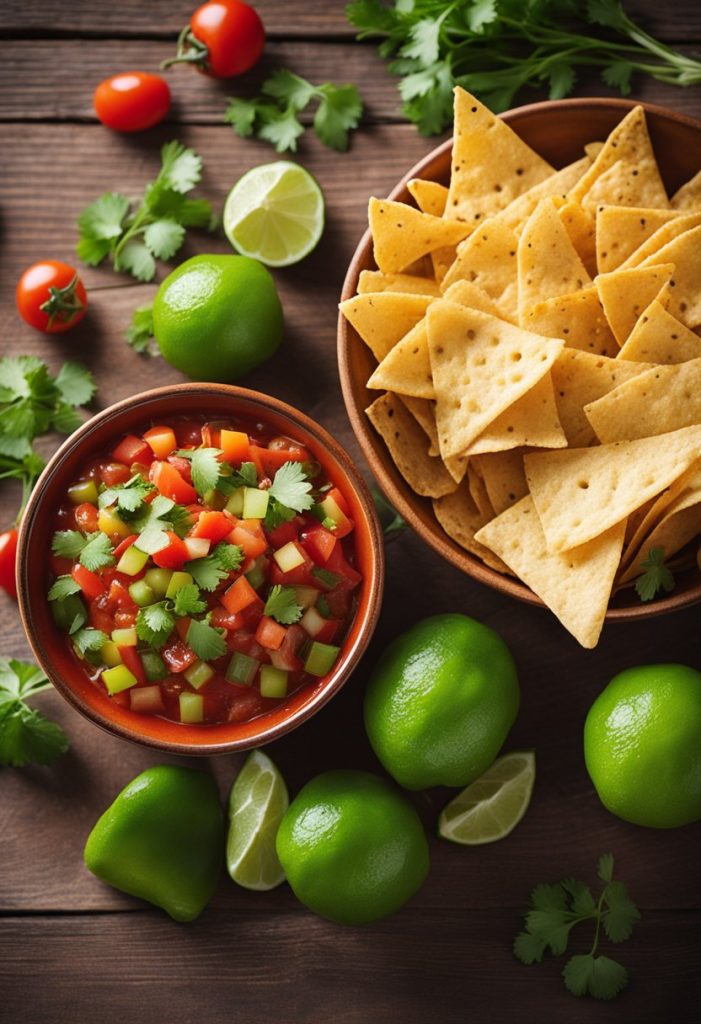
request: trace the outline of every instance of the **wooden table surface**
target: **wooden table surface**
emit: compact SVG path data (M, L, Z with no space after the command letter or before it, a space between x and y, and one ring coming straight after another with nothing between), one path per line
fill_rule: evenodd
M224 876L212 904L194 925L176 925L158 911L102 885L83 868L81 851L92 824L121 788L142 769L168 759L150 750L107 736L49 692L35 702L71 736L71 752L52 767L0 771L0 1021L18 1024L88 1021L188 1024L203 1016L209 1024L425 1022L683 1022L699 1018L701 906L700 825L667 832L635 828L612 817L598 802L583 766L581 728L591 702L613 674L630 664L673 660L701 667L699 608L645 623L608 626L596 652L583 651L546 612L507 600L460 575L408 533L388 545L384 611L370 650L343 692L300 730L268 748L294 792L318 771L339 766L378 769L362 729L361 704L366 675L390 639L423 616L443 610L470 613L501 632L515 654L522 687L522 709L506 747L536 749L538 774L531 810L510 838L492 846L467 849L434 839L436 815L450 794L439 790L411 796L431 833L432 870L423 890L398 914L366 928L340 928L299 906L288 887L257 895L237 888ZM364 228L368 195L383 196L406 169L435 145L402 120L395 85L372 46L355 43L340 0L258 0L269 36L265 57L245 83L217 83L182 67L169 75L176 103L166 125L136 137L118 136L96 123L91 103L92 88L107 74L133 68L156 71L194 5L176 0L125 0L112 4L75 0L4 0L0 5L0 168L2 351L40 355L56 369L65 358L80 358L96 373L99 409L141 389L182 379L159 359L140 359L121 340L132 310L156 291L106 269L85 269L90 315L64 340L49 340L21 323L13 304L14 283L25 266L42 257L72 260L78 211L105 190L137 193L157 169L159 145L177 137L204 156L203 193L218 207L241 172L275 157L268 146L236 137L222 119L226 94L252 90L269 70L284 65L312 79L357 82L366 102L366 119L345 156L305 138L297 158L317 176L327 199L327 227L317 251L300 265L275 274L285 309L287 337L278 355L244 382L299 406L332 431L363 464L343 407L335 362L336 306L346 265ZM571 875L593 880L597 856L610 849L644 916L632 940L619 951L632 976L629 989L612 1005L567 995L555 961L524 968L509 951L529 890L536 882ZM631 0L625 6L657 34L688 52L701 51L701 8L696 0L664 4ZM638 78L634 95L701 117L701 89L680 90ZM28 654L15 606L3 597L0 654L20 658ZM239 766L240 758L210 760L224 796ZM227 250L226 242L193 233L184 253ZM18 492L2 487L2 524L11 521ZM581 76L578 94L606 94L596 78Z

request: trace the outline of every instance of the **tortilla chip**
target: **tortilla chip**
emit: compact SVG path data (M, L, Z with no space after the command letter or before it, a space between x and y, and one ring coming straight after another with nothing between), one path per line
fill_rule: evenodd
M489 500L497 516L510 507L529 492L523 464L523 449L514 449L507 451L474 456L471 461L480 473L484 482Z
M427 320L430 357L436 395L436 414L441 454L444 458L462 453L500 414L536 384L548 371L563 346L562 341L531 334L492 316L440 299L429 309Z
M532 453L524 457L526 478L551 551L564 551L576 547L603 533L653 496L660 493L684 472L701 454L701 426L693 426L652 437L582 449Z
M668 312L661 301L654 299L652 303L645 309L618 355L619 359L643 361L659 364L673 364L701 358L701 338Z
M488 294L510 318L515 319L518 314L517 252L518 242L516 235L507 227L496 219L492 219L477 230L458 248L457 258L441 284L444 292L457 281L464 280L475 284Z
M442 217L444 213L448 196L448 188L435 181L420 179L412 179L407 184L407 188L420 211L438 217Z
M660 228L678 215L675 211L651 209L638 207L600 206L597 212L596 223L596 260L599 273L606 273L614 270L621 266L627 258Z
M645 570L640 563L647 559L653 548L662 548L666 562L701 532L701 485L686 490L669 507L666 514L654 527L648 536L643 539L638 549L630 552L630 559L627 566L619 577L619 583L623 584L642 574Z
M494 218L519 234L530 216L540 201L549 198L556 198L564 200L567 194L580 179L591 164L590 160L585 157L563 168L537 184L521 195L516 198Z
M505 451L524 446L539 448L566 448L567 441L558 417L551 375L546 373L535 385L494 420L464 452L468 456Z
M465 476L467 471L469 462L468 457L464 454L460 454L448 457L442 460L445 467L457 485L461 482Z
M584 145L584 150L587 156L593 162L606 144L602 141L595 141Z
M596 279L595 284L609 324L614 335L622 347L640 316L667 283L670 282L675 271L674 263L670 261L661 261L654 266L629 269L619 269L608 274L599 275Z
M459 545L482 560L487 566L505 574L511 574L503 562L488 549L477 543L474 539L475 534L484 524L481 516L470 494L467 482L452 493L433 501L433 508L436 518L446 533Z
M397 343L402 338L423 318L428 307L434 299L428 296L386 291L359 295L346 300L338 307L373 353L378 361L382 360Z
M380 271L374 271L362 270L359 276L357 294L363 294L386 291L439 297L440 289L436 281L430 278L404 274L384 274Z
M374 427L383 439L398 470L412 489L421 496L439 497L455 490L455 483L439 459L430 457L426 450L426 438L421 428L397 396L388 393L375 400L366 412Z
M568 348L580 349L594 354L615 357L619 351L619 346L611 331L595 286L549 299L534 306L525 313L522 326L526 329L545 336L562 338Z
M654 367L620 385L608 394L585 407L585 412L600 442L606 444L621 440L649 437L701 423L701 358L680 364Z
M519 320L523 327L525 312L541 301L564 294L578 291L591 285L591 280L571 241L564 224L558 215L553 199L540 202L526 224L520 237L518 247L518 298Z
M670 284L668 310L691 329L701 325L701 224L672 240L655 254L650 256L640 265L640 269L654 270L656 264L670 263L676 266Z
M565 553L548 553L541 524L531 497L527 496L481 529L477 535L478 541L489 547L510 566L519 578L531 588L554 613L563 625L583 647L590 649L596 646L603 624L620 558L625 528L624 522L615 525L596 538Z
M399 395L401 400L424 432L429 441L428 454L432 456L438 456L439 452L437 431L434 405L432 401L413 397Z
M680 187L671 200L671 205L674 210L686 212L701 210L701 169L693 177Z
M659 253L669 242L693 228L701 225L701 213L690 213L674 217L663 224L636 249L626 259L621 265L619 269L629 269L642 265L650 257ZM650 262L664 262L661 260L654 260Z
M701 463L697 460L667 488L659 495L641 507L645 514L638 515L638 509L629 519L629 523L637 518L637 525L635 530L631 531L627 528L626 541L621 561L621 567L625 568L646 538L662 520L680 497L688 491L701 487Z
M627 174L638 171L634 178L639 185L635 205L668 207L669 203L659 172L647 129L644 109L637 105L612 130L590 168L571 191L569 198L582 202L598 180L618 162L623 161L624 166L607 182L614 185L622 170Z
M584 206L594 210L600 205L634 206L647 205L651 208L669 209L669 201L663 186L654 157L652 163L644 162L645 170L641 173L641 164L625 160L619 160L604 172L593 184L591 188L581 201Z
M471 460L467 460L466 478L469 492L479 512L483 524L494 518L495 512L492 506L482 477L475 465Z
M371 198L369 202L369 219L374 247L374 258L379 269L385 273L401 272L417 259L443 246L457 244L472 230L462 223L425 214L408 205L392 201Z
M466 222L471 228L508 206L513 199L554 173L554 169L524 142L509 126L475 98L459 87L454 90L454 131L451 163L452 171L445 217Z
M590 276L595 276L597 271L596 252L596 222L592 214L578 203L573 201L567 201L557 206L558 214L564 225L573 246Z

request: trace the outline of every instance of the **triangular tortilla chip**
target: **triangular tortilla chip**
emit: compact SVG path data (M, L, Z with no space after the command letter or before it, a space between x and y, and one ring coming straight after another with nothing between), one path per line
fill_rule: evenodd
M693 228L701 225L701 212L697 213L681 214L663 224L623 261L619 269L631 269L642 265L652 256L656 256L669 242ZM656 259L651 262L664 262Z
M401 272L419 258L443 246L456 245L472 230L462 223L422 213L413 207L399 202L371 198L369 202L369 221L373 240L375 261L379 269L385 273Z
M654 298L658 297L663 287L671 280L675 270L674 262L661 262L653 266L628 269L619 269L608 274L599 275L594 281L609 324L614 335L622 347L640 316Z
M407 184L407 188L414 199L420 211L438 217L442 217L444 213L448 196L448 188L435 181L420 179L412 179Z
M668 364L683 363L689 360L701 358L701 337L683 324L668 311L659 299L654 299L641 315L634 328L618 355L619 359L642 361L659 364Z
M662 226L679 215L674 211L636 207L602 206L597 210L596 223L596 259L599 273L605 273L615 270L623 264L625 260Z
M380 271L364 270L360 272L357 290L358 294L386 291L423 295L438 297L440 293L440 289L436 281L430 278L398 273L399 274L384 274Z
M499 304L475 283L465 280L458 280L445 289L443 299L468 307L479 310L492 316L515 323L515 320L510 320L506 311L500 308Z
M540 521L531 497L527 496L482 528L477 535L478 541L492 549L515 573L553 612L565 628L587 649L595 647L601 631L621 553L626 523L621 522L587 543L562 554L548 553Z
M526 329L545 336L563 338L567 347L583 350L594 354L615 357L619 351L619 346L610 329L596 289L592 287L583 290L549 299L534 306L525 313L522 326Z
M518 314L517 254L518 242L515 234L507 227L496 219L492 219L477 230L459 247L457 258L441 284L444 292L457 281L464 280L475 284L490 296L507 315L515 319Z
M377 398L365 412L384 441L399 472L413 490L421 496L438 497L454 491L456 484L439 459L429 456L426 449L426 438L421 428L396 395L386 394Z
M436 415L441 453L444 458L462 453L500 414L530 389L546 374L563 345L562 341L531 334L487 314L440 299L429 310L427 320L430 357L436 395Z
M619 160L604 172L593 184L591 188L581 201L584 206L593 209L603 204L622 206L632 206L647 205L651 208L669 209L669 201L660 177L656 162L649 163L643 160L641 173L641 164L623 160Z
M443 463L446 469L456 483L459 484L465 476L468 468L469 463L468 456L461 454L451 456L443 459Z
M674 239L640 265L640 269L654 269L654 264L670 263L676 267L669 283L669 301L667 309L691 329L701 325L701 224Z
M540 202L526 224L520 237L518 247L518 305L520 322L523 327L525 312L541 301L588 287L592 283L586 269L574 247L552 199Z
M376 357L380 362L402 337L423 318L433 297L388 291L358 295L340 303L339 308Z
M669 510L682 495L701 486L701 464L697 460L668 487L662 493L646 503L629 517L629 524L637 520L636 528L632 531L627 529L624 549L620 565L625 568L644 541L667 514Z
M642 542L637 550L630 552L628 565L620 575L619 583L623 584L642 574L645 570L640 563L646 560L653 548L661 548L666 562L701 532L701 486L697 486L686 490L669 507L666 513Z
M622 160L638 172L636 179L641 184L636 204L653 207L668 206L666 192L662 183L647 129L644 109L640 106L635 106L616 126L609 135L590 168L571 191L569 198L582 202L598 179L618 162Z
M512 450L475 456L471 460L481 474L491 504L496 515L500 515L505 509L509 508L529 492L523 464L523 449Z
M563 168L537 184L521 195L516 198L494 218L513 230L516 234L520 233L531 214L541 200L552 197L564 200L567 194L591 165L591 161L585 157Z
M701 358L684 363L655 367L620 385L608 394L585 407L585 412L600 442L605 445L619 440L649 437L701 423Z
M493 421L463 453L469 456L506 451L519 447L528 446L536 448L566 448L567 441L558 417L551 375L547 374Z
M445 216L467 222L471 228L506 207L514 198L554 173L554 169L524 142L509 126L475 98L459 87L454 89L454 132L451 164L452 172Z
M433 501L433 508L436 518L448 536L466 550L480 558L488 567L505 574L510 574L508 568L490 550L475 542L474 535L485 523L470 494L467 481L452 493Z
M469 492L478 510L483 523L487 522L494 518L495 512L492 506L482 477L475 465L469 459L467 465L466 478Z
M693 177L680 187L678 191L674 194L671 200L671 205L674 210L686 212L701 210L701 169Z
M594 277L597 271L596 252L596 222L594 216L577 202L569 200L557 206L558 214L563 223L572 244L590 276Z
M402 402L425 433L429 442L428 454L432 456L438 456L439 452L434 403L429 400L407 396L399 395Z
M701 426L693 426L661 435L583 449L530 453L523 458L530 491L543 527L550 551L565 551L585 543L620 522L652 496L660 493L684 472L701 454Z
M595 141L586 144L583 148L586 154L590 159L593 162L606 144L602 141Z

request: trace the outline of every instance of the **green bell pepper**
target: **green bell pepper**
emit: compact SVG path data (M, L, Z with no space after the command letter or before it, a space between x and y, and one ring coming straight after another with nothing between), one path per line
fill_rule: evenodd
M222 865L225 835L224 817L216 784L212 776L200 771L175 765L159 765L142 772L126 786L96 823L86 842L84 860L89 870L103 881L115 888L161 907L176 921L187 922L197 918L214 894Z

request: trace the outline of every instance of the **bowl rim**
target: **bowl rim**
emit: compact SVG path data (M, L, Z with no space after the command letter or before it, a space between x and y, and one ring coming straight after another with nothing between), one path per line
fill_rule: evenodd
M367 418L354 400L354 384L350 371L349 352L355 333L340 310L337 325L337 358L343 398L355 436L372 471L387 498L419 537L451 565L472 578L496 591L523 602L546 610L546 605L530 588L515 578L498 573L451 539L442 529L430 530L423 522L413 505L431 500L417 495L405 496L406 483L398 485L393 476L397 471L387 466L387 456L380 438L372 431ZM596 108L619 109L622 115L637 106L642 106L647 114L678 123L701 134L701 120L658 105L632 99L613 97L577 97L558 100L545 100L513 108L499 115L508 124L516 129L519 121L545 111L567 111ZM657 599L646 604L607 608L605 622L630 621L662 615L701 602L701 582L697 588ZM389 193L388 199L413 202L406 184L414 178L422 177L426 169L452 149L453 141L452 135L430 151L410 168ZM341 302L356 295L359 276L372 245L369 226L362 235L350 261L342 287Z
M34 488L23 514L19 529L17 559L18 609L27 640L37 661L62 697L86 718L110 734L173 754L199 756L222 755L250 749L276 740L302 724L324 706L347 682L367 647L377 625L382 607L385 573L384 541L378 515L367 484L347 451L327 430L304 413L278 398L241 386L206 382L185 382L144 391L120 400L95 414L65 440L49 460ZM38 518L50 513L43 506L49 483L60 474L67 455L77 453L85 443L104 427L118 422L126 411L142 410L145 419L165 400L179 394L202 397L204 413L207 396L214 394L231 399L232 405L243 402L249 406L244 415L252 415L251 406L259 408L262 422L270 411L293 424L300 434L311 437L313 444L324 449L350 483L362 511L370 571L364 578L368 599L362 620L358 608L343 642L337 667L317 684L317 689L307 702L277 722L257 730L254 735L236 739L197 743L186 740L182 743L141 734L136 723L133 728L123 725L85 702L53 667L50 650L34 627L34 606L37 600L46 600L43 590L32 595L28 573L28 551ZM263 727L268 715L264 714L243 723L222 723L218 726L200 726L204 729L244 725L260 721ZM185 417L196 415L191 409L182 413ZM271 711L285 711L282 704ZM187 729L201 728L195 724Z

